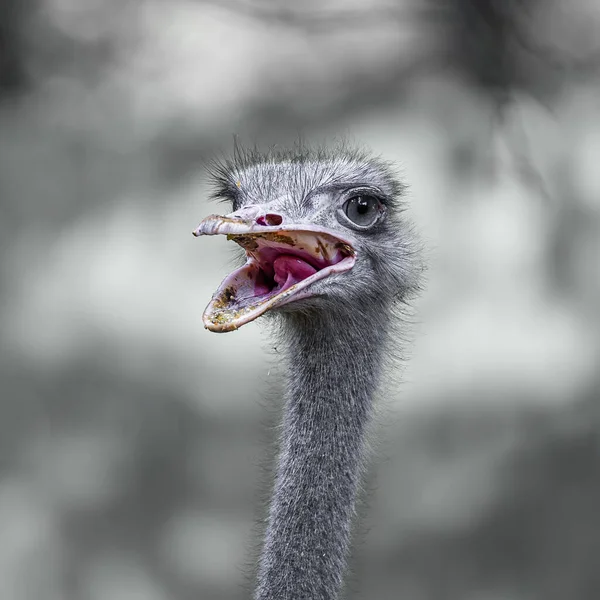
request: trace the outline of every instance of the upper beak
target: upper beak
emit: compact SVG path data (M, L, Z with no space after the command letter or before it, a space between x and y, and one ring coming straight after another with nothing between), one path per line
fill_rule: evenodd
M260 206L251 206L239 210L224 216L216 215L211 215L205 218L192 233L197 237L203 235L232 234L247 234L255 232L276 231L284 228L285 216L279 213L262 209Z

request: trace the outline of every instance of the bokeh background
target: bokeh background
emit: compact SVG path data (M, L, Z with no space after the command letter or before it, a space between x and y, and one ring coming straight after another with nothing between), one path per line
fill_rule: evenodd
M205 161L232 149L234 133L248 143L287 145L301 134L308 142L347 136L397 162L410 187L410 214L423 240L429 265L426 289L415 308L402 384L387 393L381 457L373 465L369 505L356 547L346 598L384 600L589 600L600 598L600 9L596 0L402 0L278 2L274 0L0 0L0 599L7 600L234 600L247 598L254 522L266 482L260 466L268 457L269 423L276 422L281 386L278 355L257 322L224 337L203 331L200 313L231 263L231 250L222 239L194 240L190 234L201 218L221 207L208 204Z

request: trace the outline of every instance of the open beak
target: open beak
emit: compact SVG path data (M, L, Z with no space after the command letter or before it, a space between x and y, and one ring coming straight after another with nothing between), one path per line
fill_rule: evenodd
M340 273L350 270L356 262L356 252L349 240L325 228L305 224L297 225L281 224L283 219L250 218L241 211L227 216L212 215L204 219L193 232L193 236L210 235L225 235L245 249L247 259L245 264L225 278L213 296L203 315L203 322L206 328L215 332L225 332L232 331L255 319L269 310L298 299L310 297L309 286L316 281L323 279L334 273ZM281 223L277 225L267 224L273 222Z

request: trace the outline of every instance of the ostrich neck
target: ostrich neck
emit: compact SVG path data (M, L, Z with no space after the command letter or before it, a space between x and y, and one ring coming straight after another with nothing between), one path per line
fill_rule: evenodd
M333 600L338 597L346 564L356 495L363 463L365 432L370 418L373 395L379 380L384 333L387 329L387 311L379 305L351 312L300 314L286 317L286 337L289 341L287 360L287 388L278 462L263 551L259 565L256 600Z

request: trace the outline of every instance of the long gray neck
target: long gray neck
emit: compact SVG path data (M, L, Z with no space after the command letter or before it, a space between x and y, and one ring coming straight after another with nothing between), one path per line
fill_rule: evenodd
M260 559L255 600L333 600L338 597L347 560L352 520L365 451L365 431L370 419L374 393L380 378L382 352L388 327L388 311L379 302L377 306L366 304L366 309L288 316L286 338L291 340L288 349L288 380L279 458L263 551Z

